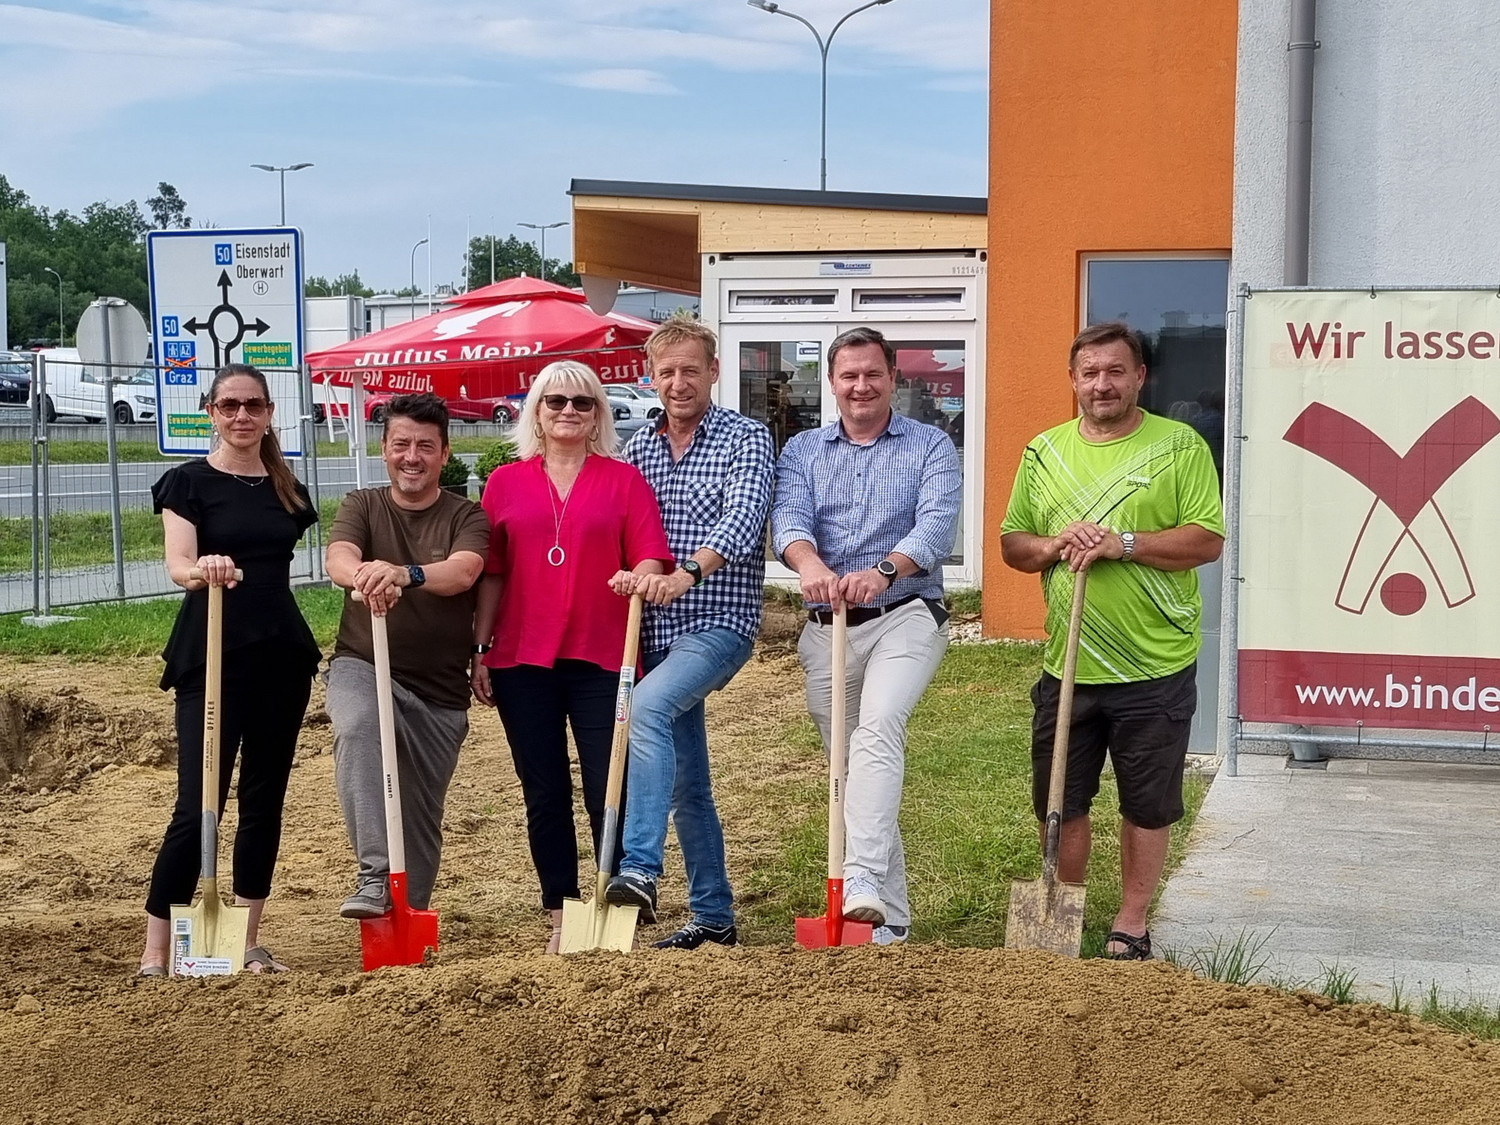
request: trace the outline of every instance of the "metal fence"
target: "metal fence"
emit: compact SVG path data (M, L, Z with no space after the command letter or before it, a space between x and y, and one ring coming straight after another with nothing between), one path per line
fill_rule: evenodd
M23 613L44 619L60 609L179 592L164 570L161 518L153 512L151 490L160 475L183 459L158 454L155 372L150 365L89 365L85 373L77 363L58 362L34 355L30 402L0 405L0 613ZM301 403L278 403L279 411L295 411L302 425L304 456L288 459L326 520L338 502L361 478L377 486L388 479L379 457L365 455L362 475L346 440L330 454L325 431L313 425L310 388L304 376ZM322 581L322 529L315 525L300 544L291 570L294 584ZM456 429L456 433L501 436L509 430L486 424Z

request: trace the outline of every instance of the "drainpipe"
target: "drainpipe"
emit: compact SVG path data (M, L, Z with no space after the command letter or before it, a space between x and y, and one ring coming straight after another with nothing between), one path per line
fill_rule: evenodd
M1291 0L1290 40L1287 47L1290 57L1288 84L1287 172L1285 210L1284 285L1307 286L1309 275L1310 211L1312 152L1314 52L1322 46L1316 39L1316 0Z
M1288 90L1287 172L1285 206L1284 285L1305 286L1309 280L1314 54L1321 44L1316 40L1316 0L1291 0L1290 19ZM1317 768L1326 764L1319 745L1308 740L1309 728L1297 724L1288 765Z

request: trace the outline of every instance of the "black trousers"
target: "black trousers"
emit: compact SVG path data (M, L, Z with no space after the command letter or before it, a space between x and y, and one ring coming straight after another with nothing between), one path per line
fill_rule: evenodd
M573 794L566 735L570 724L578 752L585 808L591 824L595 855L600 851L618 675L585 661L561 660L552 668L527 665L491 670L492 691L511 751L525 801L529 848L539 877L543 908L560 909L565 898L579 898L577 835L573 818ZM613 866L617 872L622 850L617 829Z
M311 691L312 678L302 661L288 661L282 645L265 643L225 652L221 691L220 755L218 809L222 817L235 760L239 754L238 819L233 849L233 893L248 899L268 898L281 835L284 800L298 735ZM170 906L190 903L200 874L204 687L202 670L175 688L179 775L177 800L153 869L147 901L147 912L158 918L170 918Z

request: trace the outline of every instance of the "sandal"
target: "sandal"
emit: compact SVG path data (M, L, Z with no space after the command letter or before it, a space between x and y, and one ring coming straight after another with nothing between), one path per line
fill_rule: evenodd
M1111 931L1107 936L1105 944L1106 950L1103 955L1107 959L1125 961L1141 961L1153 959L1152 948L1149 930L1139 936L1134 936L1121 931ZM1126 947L1123 951L1111 953L1107 948L1110 943L1116 943Z
M276 974L285 973L290 971L288 966L277 961L271 953L264 946L255 946L246 950L244 957L244 966L250 972Z

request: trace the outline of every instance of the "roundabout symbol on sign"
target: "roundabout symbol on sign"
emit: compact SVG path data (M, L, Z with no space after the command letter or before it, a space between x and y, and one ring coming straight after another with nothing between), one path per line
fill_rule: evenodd
M247 324L239 310L231 303L229 291L232 283L225 269L216 282L221 291L221 301L202 322L195 317L182 324L183 329L196 336L200 329L206 331L214 346L214 368L218 369L229 362L230 354L241 342L249 330L260 336L271 327L258 317L253 323ZM257 287L265 284L258 281Z

